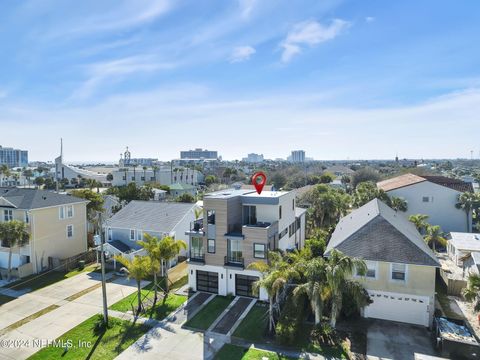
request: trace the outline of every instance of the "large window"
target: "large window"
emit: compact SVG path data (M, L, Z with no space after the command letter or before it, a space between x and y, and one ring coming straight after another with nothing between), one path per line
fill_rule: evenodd
M259 244L255 243L254 246L254 258L258 258L265 259L266 257L266 248L265 244Z
M391 278L392 280L401 281L405 281L406 279L406 264L391 263Z
M59 209L59 218L61 219L65 219L65 209L62 205Z
M203 257L204 253L203 248L203 239L200 237L192 237L191 240L190 256L193 258L199 258Z
M241 262L242 260L242 240L233 239L229 239L228 242L228 260L232 262Z
M254 206L243 206L243 224L246 225L255 225L257 224L256 211L256 207Z
M135 241L135 230L131 229L130 232L130 239L131 241Z
M13 219L13 210L6 210L8 209L4 210L4 221L12 221Z
M213 253L211 254L215 253L215 239L208 239L208 247L207 249L208 253Z

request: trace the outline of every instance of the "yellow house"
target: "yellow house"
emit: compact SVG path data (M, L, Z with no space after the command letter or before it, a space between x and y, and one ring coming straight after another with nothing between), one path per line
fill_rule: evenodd
M378 199L375 199L346 216L339 221L326 250L326 257L334 248L350 256L361 258L366 262L368 270L365 275L356 275L356 279L363 283L364 287L369 293L372 303L363 309L363 317L403 322L431 327L435 305L435 273L439 263L435 255L425 243L413 224L409 222L405 214L393 210Z
M12 265L21 277L47 269L58 259L64 259L85 252L87 248L87 213L86 206L89 201L68 195L60 194L50 191L34 189L6 188L0 188L0 222L13 220L15 219L26 223L30 232L30 239L28 244L22 247L15 247L12 251ZM4 243L0 243L0 270L8 268L8 259L9 249Z

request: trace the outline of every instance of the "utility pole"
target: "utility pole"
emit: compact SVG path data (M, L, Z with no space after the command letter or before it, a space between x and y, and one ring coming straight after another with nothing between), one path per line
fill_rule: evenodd
M100 211L98 214L99 218L99 232L100 238L101 260L101 275L102 287L103 309L103 317L105 326L108 326L108 314L107 301L106 290L105 267L105 260L104 245L105 241L103 231L102 215Z

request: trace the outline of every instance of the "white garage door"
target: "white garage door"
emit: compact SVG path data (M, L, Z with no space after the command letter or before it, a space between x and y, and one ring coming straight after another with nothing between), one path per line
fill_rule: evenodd
M368 290L373 303L364 308L364 317L381 319L408 323L426 326L429 326L429 298L420 296L383 292L372 291Z

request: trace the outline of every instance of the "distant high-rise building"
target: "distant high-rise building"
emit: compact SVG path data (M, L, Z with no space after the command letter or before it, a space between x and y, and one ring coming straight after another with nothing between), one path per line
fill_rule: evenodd
M183 159L218 159L218 152L216 151L210 151L206 149L204 150L200 148L197 148L193 150L183 151L180 152L180 158Z
M28 151L24 150L16 149L12 148L8 148L0 146L0 165L6 165L11 168L16 167L24 167L28 166Z
M264 159L263 154L259 154L251 153L241 160L245 161L243 162L254 163L260 163L264 161Z
M301 163L305 162L305 151L303 150L293 150L289 159L292 162L297 163Z

